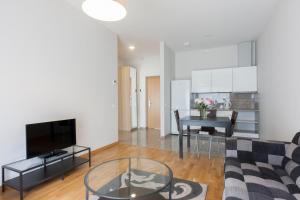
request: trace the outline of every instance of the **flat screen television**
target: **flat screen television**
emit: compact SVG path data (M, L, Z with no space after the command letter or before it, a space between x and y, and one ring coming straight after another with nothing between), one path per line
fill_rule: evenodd
M42 123L30 124L26 125L26 150L27 158L30 158L38 156L42 156L46 157L52 155L62 153L61 149L69 147L76 144L76 119L69 119L67 120L55 121Z

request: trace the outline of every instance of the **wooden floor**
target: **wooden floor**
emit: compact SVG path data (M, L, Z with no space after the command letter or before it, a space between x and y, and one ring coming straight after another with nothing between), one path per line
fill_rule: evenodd
M94 166L104 161L122 157L135 156L145 157L161 161L170 166L173 171L175 177L203 183L207 184L208 186L207 200L217 200L221 199L223 190L223 171L224 159L221 157L213 157L209 160L207 156L203 155L198 158L194 155L190 154L186 154L184 159L180 160L178 157L178 153L171 151L133 146L125 144L117 144L110 148L102 151L92 156L92 165ZM56 179L35 188L25 193L25 200L84 200L85 196L85 189L83 181L84 176L89 169L88 165L85 165L66 175L64 180ZM6 192L0 195L0 200L19 200L19 195L17 191L11 189L7 189Z

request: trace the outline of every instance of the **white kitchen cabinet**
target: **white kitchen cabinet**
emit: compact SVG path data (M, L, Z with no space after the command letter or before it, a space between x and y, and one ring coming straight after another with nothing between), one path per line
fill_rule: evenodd
M197 71L192 71L192 93L202 93L211 92L211 70L201 70Z
M257 92L257 66L251 66L249 67L228 68L218 69L206 70L192 71L192 93L199 93L222 92Z
M257 68L256 66L253 66L249 67L245 67L233 68L233 92L256 92L257 90Z
M217 69L211 70L211 92L232 92L233 87L232 82L233 82L232 78L233 74L232 68L224 68L222 69Z

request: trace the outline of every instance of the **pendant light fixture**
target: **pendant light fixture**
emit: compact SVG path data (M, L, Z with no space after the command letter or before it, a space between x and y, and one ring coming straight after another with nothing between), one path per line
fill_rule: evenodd
M125 8L119 1L113 0L85 0L82 4L82 10L89 16L95 19L103 21L108 21L112 22L113 21L117 21L121 20L126 16L127 12Z

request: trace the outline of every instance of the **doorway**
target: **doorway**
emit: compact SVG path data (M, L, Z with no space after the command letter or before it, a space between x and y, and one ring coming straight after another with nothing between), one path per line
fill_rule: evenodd
M146 77L146 90L147 92L146 97L147 117L147 127L150 128L156 129L160 129L160 78L161 77L157 76Z
M137 116L137 79L137 73L135 68L129 66L125 66L123 67L119 67L118 88L118 122L119 130L124 131L130 131L137 128L138 121Z

